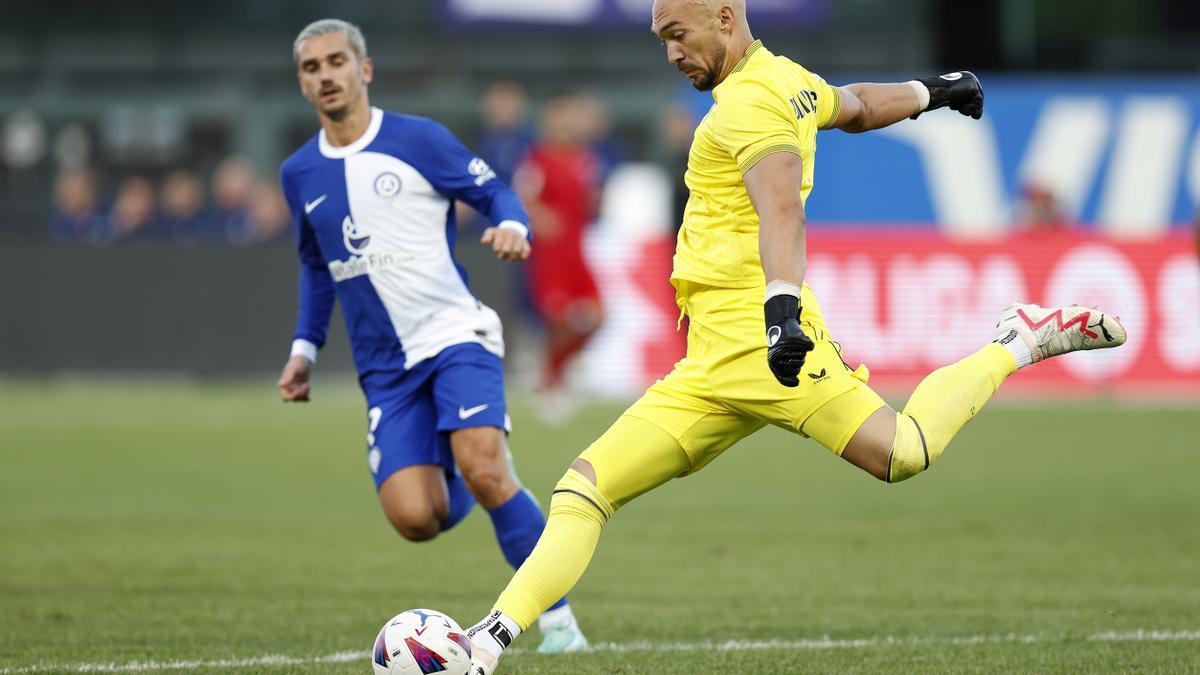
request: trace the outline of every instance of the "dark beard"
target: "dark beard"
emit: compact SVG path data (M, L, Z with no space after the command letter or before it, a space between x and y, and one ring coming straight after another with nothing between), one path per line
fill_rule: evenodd
M693 82L693 87L698 91L708 91L714 88L717 84L716 80L719 75L719 69L722 68L725 60L726 50L723 45L717 45L709 55L709 62L715 64L711 69L704 70L704 75L702 79Z

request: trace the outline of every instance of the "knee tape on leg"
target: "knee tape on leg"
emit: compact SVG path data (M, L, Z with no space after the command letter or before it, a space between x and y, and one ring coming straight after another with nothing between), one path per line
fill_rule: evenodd
M616 510L592 482L574 469L569 469L554 488L551 504L550 515L557 513L570 513L592 519L602 524L610 518Z
M927 469L936 457L930 454L923 432L914 417L901 413L897 413L896 433L888 463L888 482L893 483L905 480Z

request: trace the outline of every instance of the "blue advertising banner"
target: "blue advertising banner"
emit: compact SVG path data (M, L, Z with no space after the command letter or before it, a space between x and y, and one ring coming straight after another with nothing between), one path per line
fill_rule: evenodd
M1193 220L1200 208L1200 78L1020 78L981 75L986 96L985 115L979 122L941 109L872 133L852 135L833 130L818 135L815 186L807 206L812 221L938 223L948 230L970 234L995 233L1023 225L1031 209L1050 210L1061 226L1088 225L1116 234L1150 235ZM703 115L713 103L710 94L687 93L697 115ZM865 78L826 75L831 84L854 82Z
M446 23L452 26L469 27L492 26L537 26L587 30L627 29L631 27L648 28L653 0L503 0L439 0L439 14ZM822 26L830 19L830 0L754 0L748 7L748 19L759 24L791 28Z

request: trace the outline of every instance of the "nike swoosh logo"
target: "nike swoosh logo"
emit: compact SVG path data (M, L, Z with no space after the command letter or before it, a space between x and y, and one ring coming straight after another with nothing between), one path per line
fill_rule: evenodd
M309 214L327 198L327 195L322 195L316 199L311 202L306 202L304 205L305 214Z
M485 410L489 407L489 404L483 404L469 408L460 407L458 412L460 419L465 420Z

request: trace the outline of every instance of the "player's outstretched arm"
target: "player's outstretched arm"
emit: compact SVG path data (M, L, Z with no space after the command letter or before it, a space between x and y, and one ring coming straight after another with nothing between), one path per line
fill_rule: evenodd
M834 127L850 133L859 133L885 127L908 118L915 118L926 111L946 107L978 120L983 113L984 97L982 87L977 77L967 70L901 83L856 83L840 87L841 105Z
M798 376L808 353L815 345L804 333L799 323L801 286L806 272L805 211L800 197L803 168L801 156L788 152L777 152L762 159L745 173L744 183L759 218L759 249L767 285L764 309L768 347L768 365L778 381L786 387L799 386Z

